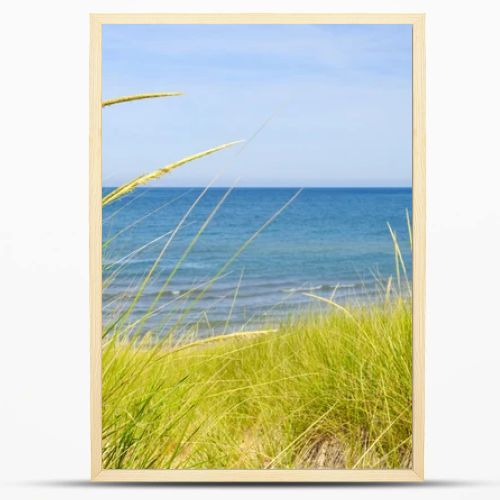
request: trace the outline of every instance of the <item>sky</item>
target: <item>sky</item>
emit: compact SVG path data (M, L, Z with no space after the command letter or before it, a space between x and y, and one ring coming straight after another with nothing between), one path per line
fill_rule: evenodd
M412 138L412 25L104 25L103 30L103 99L148 92L181 91L183 96L144 100L103 108L103 186L115 186L187 156L235 140L246 140L241 144L188 164L154 182L149 186L216 186L351 187L411 186Z

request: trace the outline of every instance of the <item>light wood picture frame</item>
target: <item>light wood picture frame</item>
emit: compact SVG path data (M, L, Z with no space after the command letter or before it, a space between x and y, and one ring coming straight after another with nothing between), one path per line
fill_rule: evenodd
M90 313L91 413L91 477L93 481L124 482L346 482L415 482L424 480L424 331L425 309L425 71L424 14L237 14L90 14L90 243ZM412 87L413 91L412 182L412 221L413 241L412 260L413 268L412 291L413 324L412 329L412 469L275 469L242 470L198 469L105 469L102 462L102 291L102 61L102 26L108 24L365 24L407 24L412 26Z

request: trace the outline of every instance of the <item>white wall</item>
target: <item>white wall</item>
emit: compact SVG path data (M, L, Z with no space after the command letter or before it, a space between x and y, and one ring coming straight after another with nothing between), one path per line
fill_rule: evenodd
M1 28L2 66L0 109L2 133L0 191L0 260L1 356L0 471L7 498L40 498L163 497L176 493L226 499L237 493L242 499L266 492L262 489L178 489L87 486L83 482L89 477L89 394L87 255L88 12L249 11L294 11L427 12L428 94L428 261L426 474L430 484L424 486L383 488L351 487L339 490L323 487L312 490L272 488L274 496L294 498L309 494L323 498L338 493L344 498L398 498L403 494L410 498L499 498L500 403L498 398L500 337L499 268L500 245L499 102L498 24L500 11L495 0L457 1L276 1L125 1L44 1L3 3Z

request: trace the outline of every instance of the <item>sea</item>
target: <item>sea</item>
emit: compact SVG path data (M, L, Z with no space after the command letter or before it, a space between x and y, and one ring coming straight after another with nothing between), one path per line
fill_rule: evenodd
M304 314L316 307L330 307L310 294L340 303L369 303L382 299L390 276L393 291L399 286L404 295L411 283L412 265L408 220L411 220L412 188L139 188L128 195L103 207L103 324L108 325L137 325L160 336L176 331L182 332L195 331L200 335L257 329L276 324L293 315ZM407 281L401 268L398 286L393 242L388 224L396 234L403 258ZM114 188L103 188L104 196Z

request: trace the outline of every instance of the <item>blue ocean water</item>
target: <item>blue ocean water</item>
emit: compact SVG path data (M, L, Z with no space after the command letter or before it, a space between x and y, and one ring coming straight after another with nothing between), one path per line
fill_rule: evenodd
M406 211L411 215L412 193L411 188L307 188L299 192L291 204L239 253L240 248L299 191L294 188L237 188L228 193L226 188L210 188L203 194L202 188L142 188L103 208L103 318L105 325L114 322L132 302L137 301L126 321L132 323L150 311L146 326L161 335L174 325L214 331L235 330L276 322L283 316L310 306L315 301L303 293L309 292L328 297L335 291L335 301L377 301L384 280L395 273L393 245L387 225L388 222L397 234L410 280L412 270ZM161 256L143 292L136 300L138 288L160 255ZM104 188L104 195L112 189ZM226 194L226 199L216 208Z

